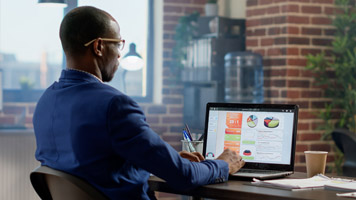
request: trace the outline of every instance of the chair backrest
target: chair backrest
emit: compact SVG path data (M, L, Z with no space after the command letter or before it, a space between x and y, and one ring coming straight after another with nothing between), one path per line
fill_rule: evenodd
M80 199L87 200L107 200L108 198L102 193L85 181L79 178L64 172L50 168L46 166L40 166L30 173L30 179L33 187L41 199L48 200L55 200L59 199L74 200Z
M332 133L332 137L336 145L344 154L344 161L345 159L343 166L343 175L348 176L356 177L356 158L355 154L356 150L356 134L345 129L335 129Z

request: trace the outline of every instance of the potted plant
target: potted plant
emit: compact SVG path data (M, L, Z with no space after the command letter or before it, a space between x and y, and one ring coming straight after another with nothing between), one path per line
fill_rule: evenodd
M218 14L218 9L217 0L207 0L206 4L205 5L205 15L208 16L217 16Z
M330 100L326 105L325 109L318 114L320 118L324 120L325 123L318 128L324 131L323 139L330 139L333 131L340 128L345 129L356 134L356 39L356 16L355 9L350 6L349 0L336 0L335 4L339 12L333 16L333 25L335 29L335 35L330 55L326 55L325 52L315 55L307 55L307 69L310 70L316 74L315 78L316 84L325 88L325 95ZM345 153L346 149L342 148L340 150L336 150L336 158L335 163L337 172L341 173L341 165L343 161L342 151ZM340 115L335 120L335 111ZM335 131L333 134L337 134Z

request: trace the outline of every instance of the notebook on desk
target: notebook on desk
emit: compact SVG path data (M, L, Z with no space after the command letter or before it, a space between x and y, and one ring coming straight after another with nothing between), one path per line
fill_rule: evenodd
M231 176L263 179L268 179L281 177L293 174L294 170L294 164L296 140L297 129L298 109L298 105L274 104L249 104L227 103L208 103L206 111L204 147L203 152L206 159L216 159L227 147L241 155L246 165L238 172Z

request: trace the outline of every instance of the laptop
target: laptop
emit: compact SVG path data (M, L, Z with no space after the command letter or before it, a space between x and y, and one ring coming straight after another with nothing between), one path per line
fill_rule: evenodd
M227 148L237 152L245 162L245 166L236 173L229 176L238 177L264 179L280 178L294 173L294 167L297 127L298 111L298 105L282 104L252 104L230 103L208 103L206 108L205 131L203 153L206 159L215 159Z

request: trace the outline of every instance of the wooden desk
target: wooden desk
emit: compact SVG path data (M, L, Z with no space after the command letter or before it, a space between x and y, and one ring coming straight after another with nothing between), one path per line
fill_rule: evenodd
M289 190L277 189L247 185L252 181L234 180L230 180L226 183L214 184L202 186L190 191L178 191L169 187L163 180L153 176L149 180L150 189L153 191L157 191L191 196L199 198L227 199L246 199L250 200L254 199L263 200L290 199L308 199L329 200L344 199L346 198L338 197L336 195L336 191L320 189L291 191ZM306 178L306 174L298 172L288 177L291 178Z

